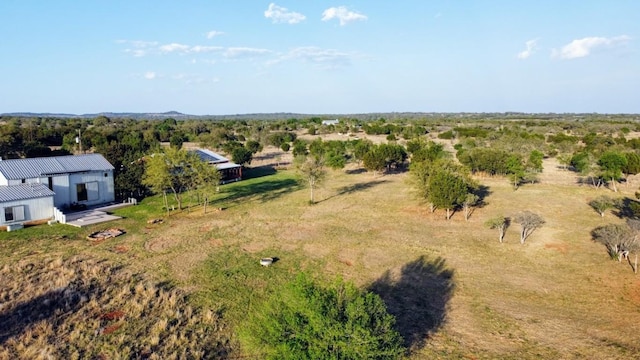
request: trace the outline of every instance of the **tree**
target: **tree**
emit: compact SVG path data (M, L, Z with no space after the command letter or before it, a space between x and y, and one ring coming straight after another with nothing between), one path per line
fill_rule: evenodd
M626 165L625 166L622 170L627 176L632 175L634 175L640 173L640 155L637 154L633 152L629 152L631 153L625 153L625 157L627 161Z
M250 314L246 323L240 330L240 339L249 351L267 359L398 359L403 356L402 338L394 328L395 318L388 313L384 303L377 294L358 290L354 285L338 280L329 285L322 285L302 273L298 277L269 298Z
M508 157L506 163L507 171L507 175L510 181L514 188L514 189L518 189L521 182L525 176L525 169L521 159L516 155L512 155Z
M523 211L514 216L514 221L521 225L520 242L522 244L524 244L526 240L533 232L544 224L545 220L541 216L530 211Z
M468 185L462 176L446 169L443 170L437 169L429 178L428 186L429 190L429 201L435 206L441 208L446 209L446 219L450 220L452 213L450 212L463 203L469 191Z
M253 140L248 140L245 145L246 148L253 154L255 154L261 151L262 151L263 147L260 143L260 142Z
M412 162L410 165L410 173L413 184L417 191L417 194L420 199L429 200L429 178L434 168L433 164L430 162ZM435 205L432 203L430 203L430 209L432 213L435 211Z
M410 173L413 184L419 196L417 197L429 201L431 213L444 202L440 201L434 202L435 197L442 199L448 195L452 195L457 199L453 207L448 208L447 215L448 219L450 216L450 210L462 204L466 198L466 194L476 186L470 177L466 168L452 161L451 159L440 158L433 161L426 161L412 162L410 166ZM450 189L447 187L443 188L432 182L433 175L439 172L445 172L449 174L453 174L453 177L461 179L465 186L465 194L445 194ZM439 181L447 181L444 179L439 179Z
M541 152L537 150L533 150L530 154L527 162L526 167L528 171L537 173L542 172L543 168L543 162L544 154Z
M292 152L294 157L300 156L301 155L305 156L308 154L307 145L305 142L298 139L293 142L293 150Z
M511 220L507 217L501 216L497 216L486 221L485 225L491 229L498 229L499 233L499 239L500 243L503 243L504 237L507 229L510 225Z
M640 245L637 238L637 231L634 231L630 226L621 224L609 224L607 225L600 226L592 230L592 239L596 242L605 245L611 258L620 261L624 258L628 258L628 254L632 251L638 251Z
M430 161L432 162L438 159L445 157L448 153L444 150L444 146L431 141L425 144L423 141L415 140L407 143L407 150L412 154L411 159L411 163L417 162Z
M180 149L168 148L163 152L156 153L146 158L145 169L142 181L156 193L166 193L169 189L174 197L180 210L182 209L182 193L193 185L193 179L195 175L193 164L197 161L202 161L194 154Z
M184 141L184 136L185 135L180 132L174 132L170 137L169 141L170 143L170 147L174 148L175 149L181 149Z
M604 217L606 211L614 207L616 203L614 199L606 195L602 195L592 200L588 203L595 211L599 213L601 217Z
M231 154L232 160L233 162L238 164L244 166L251 163L253 155L252 151L243 146L236 146L231 150Z
M371 148L375 145L369 140L364 140L360 139L360 140L355 141L353 147L353 157L359 162L363 161L366 154L370 152Z
M605 153L598 159L598 164L601 168L602 173L602 177L606 180L611 181L613 188L614 192L617 192L616 182L622 177L622 170L626 167L627 163L627 158L623 154L616 152L610 151Z
M203 161L196 161L199 159L194 159L190 164L194 173L192 180L191 188L202 193L203 197L204 208L203 210L205 214L207 211L208 202L209 198L207 194L209 190L213 187L217 189L222 179L222 175L215 166Z
M465 198L462 204L464 213L465 221L469 221L468 220L474 208L478 203L480 198L475 194L471 193L467 193Z
M375 147L366 153L365 153L362 159L364 168L369 171L373 171L374 175L378 172L384 170L386 166L386 160L383 154L379 151L375 151Z
M310 192L310 203L312 204L315 202L314 197L314 189L322 182L326 175L326 172L323 158L312 156L297 156L294 161L298 174L309 184Z

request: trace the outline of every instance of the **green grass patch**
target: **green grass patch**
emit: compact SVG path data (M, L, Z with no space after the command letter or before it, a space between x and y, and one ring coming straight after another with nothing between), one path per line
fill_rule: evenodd
M276 292L295 277L305 265L303 260L299 255L272 249L266 249L254 254L249 253L234 247L228 246L219 249L204 262L203 266L196 270L194 275L195 281L202 288L194 297L195 302L215 309L227 319L231 325L238 325L252 310L272 293ZM259 260L263 257L273 257L279 255L271 266L261 266ZM314 269L314 264L309 266Z

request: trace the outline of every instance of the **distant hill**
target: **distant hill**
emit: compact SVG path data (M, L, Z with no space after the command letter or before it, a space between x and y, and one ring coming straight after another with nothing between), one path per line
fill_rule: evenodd
M178 120L269 120L306 119L316 117L322 119L343 119L348 118L368 121L382 119L391 120L425 118L440 118L483 119L495 118L516 120L521 119L550 120L576 120L593 118L606 119L640 120L640 114L608 114L586 113L529 113L517 112L473 113L466 112L454 113L430 112L397 112L375 113L333 114L309 114L281 112L277 113L260 113L213 115L196 115L186 114L176 111L152 113L117 112L106 112L87 114L43 113L22 112L2 113L0 117L60 118L92 119L101 116L116 119L121 118L140 120L148 119L150 120L172 118Z
M411 112L344 114L312 114L290 113L283 112L277 113L258 113L238 114L216 115L196 115L186 114L176 111L167 111L169 112L153 113L113 112L106 112L86 114L46 113L18 112L0 114L3 117L25 117L58 118L80 118L89 119L104 116L110 118L147 119L158 119L173 118L177 120L199 119L210 120L278 120L295 118L300 119L315 117L326 119L355 118L365 120L373 120L381 118L390 119L441 116L446 114L434 113Z

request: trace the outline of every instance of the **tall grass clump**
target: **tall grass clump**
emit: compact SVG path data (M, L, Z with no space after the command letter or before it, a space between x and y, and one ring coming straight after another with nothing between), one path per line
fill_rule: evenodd
M230 347L228 338L222 334L223 326L218 316L205 309L195 309L188 305L186 295L177 289L154 283L119 266L89 257L76 256L68 259L52 258L36 261L27 257L16 264L2 266L0 270L0 299L0 359L37 358L56 358L73 359L96 358L145 358L168 359L197 358L208 359L228 356Z

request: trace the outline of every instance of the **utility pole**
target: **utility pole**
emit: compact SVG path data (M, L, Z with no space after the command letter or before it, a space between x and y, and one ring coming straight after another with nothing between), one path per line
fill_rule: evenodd
M76 143L79 144L79 152L82 153L82 148L81 133L81 129L78 129L78 136L76 138Z

